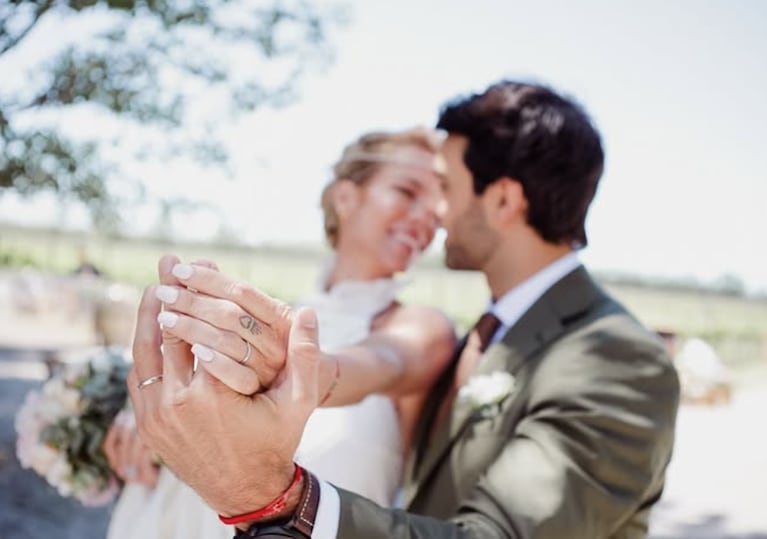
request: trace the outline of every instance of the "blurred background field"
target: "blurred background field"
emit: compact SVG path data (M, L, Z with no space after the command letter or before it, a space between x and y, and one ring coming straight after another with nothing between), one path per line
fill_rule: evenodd
M216 261L223 270L287 301L292 301L312 291L316 285L320 266L331 252L320 247L249 247L204 243L173 243L159 240L101 236L58 230L30 229L2 224L0 228L0 266L6 271L60 275L70 274L80 262L79 257L86 253L89 261L101 270L110 282L121 283L130 290L135 301L141 288L156 281L155 269L158 258L165 253L174 253L186 261L205 257ZM750 296L731 290L716 290L597 274L597 278L650 328L676 333L680 338L697 337L708 341L742 381L750 380L752 369L767 365L767 298ZM438 254L430 254L420 260L404 278L412 281L401 294L404 300L439 306L452 317L460 332L472 322L488 301L488 293L483 277L476 272L446 271Z

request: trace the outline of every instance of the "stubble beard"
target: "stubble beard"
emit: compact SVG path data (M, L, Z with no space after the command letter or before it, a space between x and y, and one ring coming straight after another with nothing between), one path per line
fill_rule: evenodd
M475 269L469 261L467 254L463 248L455 246L456 245L450 246L446 244L445 247L445 265L448 269L457 270L471 270Z

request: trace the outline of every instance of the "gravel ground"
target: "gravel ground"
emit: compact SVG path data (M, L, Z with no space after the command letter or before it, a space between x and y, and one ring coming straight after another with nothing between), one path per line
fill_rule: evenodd
M767 434L764 427L764 412L767 408L767 373L761 368L747 386L736 389L731 404L713 407L686 405L681 407L678 418L675 451L667 476L667 488L653 515L652 539L767 539Z
M667 489L653 516L650 539L767 539L767 443L763 415L767 407L767 379L737 390L728 406L711 407L683 406L680 411L675 455L669 470ZM103 539L106 530L110 507L89 509L70 499L62 498L33 472L21 469L15 455L15 438L13 418L26 392L39 384L45 373L39 354L0 349L0 539L35 539L53 537L60 539Z

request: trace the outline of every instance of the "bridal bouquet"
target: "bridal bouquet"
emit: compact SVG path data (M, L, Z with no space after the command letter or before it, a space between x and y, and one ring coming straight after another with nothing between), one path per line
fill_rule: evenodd
M119 489L118 479L112 473L101 447L103 439L115 416L125 405L127 394L126 379L129 366L121 348L102 348L75 364L67 364L44 384L40 390L30 390L15 418L17 437L16 454L23 468L32 469L58 490L61 496L73 496L86 506L104 505L112 501Z

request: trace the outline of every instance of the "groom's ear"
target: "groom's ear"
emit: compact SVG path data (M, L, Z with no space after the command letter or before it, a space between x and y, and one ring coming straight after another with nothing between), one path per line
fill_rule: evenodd
M343 179L337 182L333 190L332 197L334 209L340 221L344 221L357 206L359 199L359 190L356 184L349 180Z
M482 196L487 216L490 221L502 228L518 223L526 223L527 217L528 203L521 183L511 178L504 177L497 180L488 186Z

